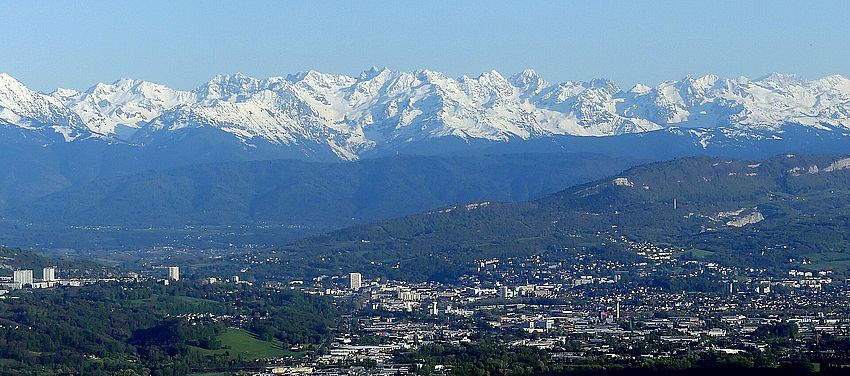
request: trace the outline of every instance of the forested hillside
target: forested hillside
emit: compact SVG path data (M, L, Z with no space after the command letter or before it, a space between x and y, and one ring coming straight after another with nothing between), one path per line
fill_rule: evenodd
M802 156L786 155L758 162L701 157L648 164L595 182L579 185L535 201L513 204L482 202L439 209L421 214L354 227L311 238L278 250L287 253L286 264L295 267L304 263L304 273L334 269L344 265L362 268L376 274L419 279L442 279L457 276L472 260L494 257L506 257L545 252L554 249L588 249L607 254L625 247L619 238L668 246L684 255L697 255L721 262L766 267L785 265L792 259L810 268L821 267L844 272L850 265L850 187L849 159L832 156Z

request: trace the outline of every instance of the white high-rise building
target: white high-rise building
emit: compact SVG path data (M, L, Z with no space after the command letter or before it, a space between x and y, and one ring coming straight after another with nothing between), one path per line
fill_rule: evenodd
M180 277L179 276L179 267L175 266L170 266L172 267L168 267L168 279L171 280L175 281L179 281Z
M507 286L501 286L499 290L499 298L502 299L509 299L513 297L514 295L512 290Z
M46 282L52 282L56 280L56 273L57 269L54 267L47 267L43 268L43 273L42 280Z
M13 282L19 283L23 286L29 284L30 286L33 282L33 275L32 270L16 270L13 274Z
M362 286L362 277L360 273L353 272L349 274L350 289L355 291L359 290Z
M619 321L621 317L620 314L620 301L621 300L617 299L616 304L615 317L617 321Z

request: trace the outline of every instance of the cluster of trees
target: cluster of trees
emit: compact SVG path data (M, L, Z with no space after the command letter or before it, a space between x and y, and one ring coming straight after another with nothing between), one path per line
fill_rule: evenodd
M285 294L277 293L255 300L256 305L250 309L256 317L249 323L247 329L257 335L260 339L267 340L275 339L280 341L283 345L288 347L296 345L319 344L332 335L332 326L338 313L337 308L326 300L316 299L310 295L289 293Z
M783 321L783 322L776 323L759 326L752 335L759 337L775 339L793 339L799 336L799 329L797 323Z
M0 302L0 373L77 374L108 375L132 371L142 374L167 375L184 375L194 369L221 369L239 367L243 359L231 357L226 353L205 353L199 349L216 350L223 347L219 338L229 325L242 324L260 338L278 338L286 344L318 344L326 339L337 316L336 307L328 300L291 291L281 291L245 285L203 285L182 282L166 286L151 283L131 284L99 284L81 287L18 291L14 297ZM209 319L188 321L187 314L209 313L252 318L246 322L225 322Z
M422 345L416 352L401 355L398 360L403 362L420 363L417 373L427 375L432 373L440 366L450 366L455 375L529 375L540 374L550 371L548 355L545 351L529 347L511 348L494 340L484 340L474 343L455 346L435 344Z
M476 343L456 345L424 345L417 351L399 355L397 361L408 361L418 364L416 372L421 375L434 374L441 367L448 367L453 375L506 376L535 375L580 375L584 376L635 375L715 375L722 372L730 372L734 374L746 373L752 375L804 375L809 374L834 375L843 374L841 368L830 364L825 364L819 368L815 363L803 358L791 361L777 362L760 353L725 354L710 352L701 352L679 357L663 358L647 358L643 357L624 359L604 357L593 357L574 360L554 360L546 351L528 347L512 347L491 339L485 339Z

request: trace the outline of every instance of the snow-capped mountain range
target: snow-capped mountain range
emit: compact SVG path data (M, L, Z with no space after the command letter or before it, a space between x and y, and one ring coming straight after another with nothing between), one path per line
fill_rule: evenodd
M195 132L238 140L245 147L275 147L303 149L304 154L322 147L340 159L353 160L370 150L400 148L407 144L447 138L501 142L561 135L584 136L610 136L674 129L691 131L722 128L734 133L752 131L777 135L788 125L850 133L850 80L838 75L812 80L774 73L758 79L722 78L712 75L665 82L653 87L638 85L626 90L605 79L550 84L530 69L506 78L494 70L475 77L454 78L429 70L402 72L373 68L353 77L310 71L292 75L259 79L240 74L219 76L192 91L181 91L145 81L122 79L110 84L100 83L83 92L63 88L48 94L34 92L8 74L0 74L0 126L33 132L53 142L75 142L89 138L141 146L191 138Z

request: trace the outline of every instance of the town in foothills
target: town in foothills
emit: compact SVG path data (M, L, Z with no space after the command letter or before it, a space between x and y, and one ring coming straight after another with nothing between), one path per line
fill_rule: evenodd
M0 376L720 376L835 376L850 372L850 0L653 1L308 1L0 1Z

